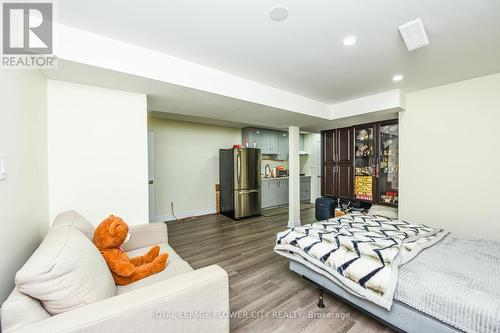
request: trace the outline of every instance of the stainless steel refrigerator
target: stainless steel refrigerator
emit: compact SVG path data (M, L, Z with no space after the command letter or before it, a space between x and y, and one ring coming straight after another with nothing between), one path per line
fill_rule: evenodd
M221 149L219 157L220 167L220 205L222 214L234 219L239 219L250 216L261 215L261 153L260 149L252 148L240 148L238 149Z

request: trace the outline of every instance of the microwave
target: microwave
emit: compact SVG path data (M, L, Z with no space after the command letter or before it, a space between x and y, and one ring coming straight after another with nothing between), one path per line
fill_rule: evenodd
M276 171L277 173L277 175L275 176L280 177L285 177L289 176L289 170L278 170Z

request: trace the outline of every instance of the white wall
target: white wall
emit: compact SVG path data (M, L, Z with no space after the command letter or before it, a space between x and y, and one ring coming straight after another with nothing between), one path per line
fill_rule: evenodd
M111 214L122 217L130 225L148 223L147 146L147 104L145 95L131 93L89 86L49 80L47 84L49 194L49 210L51 219L61 211L72 209L79 211L95 225Z
M500 240L500 221L498 214L500 179L498 172L500 168L500 74L489 76L407 94L407 111L400 114L400 217L417 222L442 227L456 234L479 238L486 238Z
M5 155L7 159L7 179L0 182L0 222L1 226L0 237L0 304L4 301L14 286L14 275L29 257L39 244L46 232L48 225L47 164L45 93L46 86L45 81L39 72L29 71L3 70L0 75L0 155Z
M161 119L149 118L149 130L155 133L155 153L156 157L155 172L156 214L158 220L172 220L170 202L174 202L175 212L178 218L194 215L201 215L215 213L216 207L215 184L219 183L219 149L232 147L235 143L241 143L241 129L167 120Z

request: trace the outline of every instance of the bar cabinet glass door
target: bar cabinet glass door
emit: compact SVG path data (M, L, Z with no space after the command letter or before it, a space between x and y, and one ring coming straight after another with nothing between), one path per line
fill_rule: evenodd
M398 182L399 170L399 128L397 123L380 125L379 132L379 141L378 186L377 185L378 196L377 201L381 203L393 206L397 206L398 202L399 186Z

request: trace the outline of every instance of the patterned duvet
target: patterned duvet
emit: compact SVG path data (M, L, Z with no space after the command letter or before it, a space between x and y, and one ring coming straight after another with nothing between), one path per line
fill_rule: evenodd
M398 270L400 266L414 258L422 250L433 245L443 238L447 233L442 230L419 224L412 224L401 220L391 219L379 216L373 216L352 214L337 218L289 229L278 234L275 247L275 252L286 257L301 262L327 276L351 292L367 299L389 310L391 308L398 279Z

